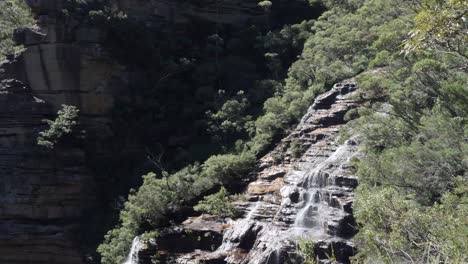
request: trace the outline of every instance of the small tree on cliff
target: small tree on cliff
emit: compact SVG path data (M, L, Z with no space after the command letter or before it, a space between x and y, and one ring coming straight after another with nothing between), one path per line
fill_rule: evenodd
M50 149L54 149L57 143L59 143L63 137L72 133L75 127L79 126L78 118L79 110L77 107L68 105L62 105L62 109L58 111L56 120L44 120L50 127L46 130L39 132L39 136L37 138L37 144ZM79 133L83 134L84 130Z
M211 195L205 196L203 200L199 202L195 207L194 205L194 210L199 212L211 214L220 217L235 217L239 216L239 212L236 207L232 203L232 198L224 187L221 187L220 191L216 193Z

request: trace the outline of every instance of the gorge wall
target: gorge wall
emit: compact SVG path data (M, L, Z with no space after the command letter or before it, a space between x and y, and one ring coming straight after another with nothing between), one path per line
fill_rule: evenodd
M98 183L107 175L98 174L93 168L93 161L110 159L112 142L109 113L113 105L114 94L119 94L119 88L125 89L125 84L122 80L123 68L110 60L102 51L100 40L100 32L95 29L82 27L74 21L65 21L58 18L57 14L61 9L62 1L29 1L38 18L38 30L22 29L16 33L16 38L27 48L21 55L1 64L0 93L0 263L85 263L82 243L84 239L82 222L86 211L102 205L98 195L101 191ZM53 119L62 104L77 106L80 110L81 122L88 132L86 144L61 146L52 152L36 145L37 133L45 128L43 119Z

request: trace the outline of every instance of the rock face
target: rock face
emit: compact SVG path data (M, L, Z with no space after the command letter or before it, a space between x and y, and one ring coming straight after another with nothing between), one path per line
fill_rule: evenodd
M89 165L89 159L110 154L104 144L110 139L108 114L112 105L113 97L106 88L113 77L109 75L114 66L86 53L87 46L79 47L67 42L67 38L58 34L60 27L48 22L43 30L49 33L45 34L26 29L18 33L17 37L27 46L26 51L18 58L1 66L5 70L0 76L2 82L0 88L0 245L0 263L85 263L84 255L80 250L80 224L83 212L96 206L96 176ZM45 128L43 119L49 119L54 117L61 104L76 105L81 111L82 122L89 133L87 146L67 145L56 148L53 152L37 146L36 141L37 133Z
M332 90L318 97L295 130L272 151L261 160L257 180L249 184L246 191L248 202L242 202L237 205L246 212L243 218L225 224L223 230L223 239L216 251L194 246L184 250L172 249L164 254L174 257L170 263L221 263L244 264L268 264L301 263L301 256L297 254L298 241L304 239L314 242L314 252L320 262L326 263L332 255L338 263L349 263L349 257L355 254L352 239L356 231L354 227L355 223L352 213L353 191L359 182L352 172L351 160L357 153L358 143L352 138L341 144L338 139L339 130L346 122L344 118L345 112L357 106L351 98L357 88L354 82L350 80L335 85ZM219 232L219 224L214 219L210 223L203 223L205 232ZM186 232L194 228L187 223L206 221L202 219L192 219L179 226ZM158 251L150 248L142 251L141 254L154 254ZM163 245L164 240L155 241L156 246ZM299 151L292 149L290 145L300 146Z
M85 28L71 30L75 26L57 20L56 13L60 10L62 1L41 1L35 0L29 2L39 14L39 30L23 29L17 32L16 39L26 46L25 53L0 65L0 263L10 264L39 263L85 263L85 257L81 249L82 222L85 211L97 206L97 183L102 175L97 175L90 165L90 161L102 160L111 155L109 144L112 136L109 114L113 104L114 94L119 92L119 88L124 88L125 84L117 73L122 71L122 67L108 60L100 51L99 38L90 33L80 34ZM36 145L37 132L44 129L43 119L53 119L62 104L74 105L80 109L81 122L89 133L87 144L68 144L51 151ZM88 38L80 38L84 34Z
M18 81L10 80L4 80L0 85L0 263L83 263L76 241L71 239L77 232L79 228L77 224L85 205L93 202L93 181L89 170L85 165L85 156L82 150L71 146L65 152L58 149L55 155L42 149L35 145L36 131L43 126L42 119L48 117L51 112L51 107L43 101L32 95L30 91Z

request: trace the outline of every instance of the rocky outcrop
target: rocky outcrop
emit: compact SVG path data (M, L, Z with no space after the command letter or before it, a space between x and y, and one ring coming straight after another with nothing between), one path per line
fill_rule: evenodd
M257 179L247 186L245 194L248 201L236 203L245 212L244 217L235 221L229 221L220 229L223 223L211 218L207 223L205 216L188 220L176 229L192 232L193 228L190 223L201 222L205 232L224 232L222 241L215 250L194 246L189 249L179 250L175 247L171 250L165 250L164 255L172 257L172 263L213 263L258 264L300 263L301 257L297 252L298 241L305 239L313 241L315 256L324 264L332 255L339 263L349 263L349 257L355 253L352 238L356 231L354 227L355 223L352 213L353 191L359 182L353 173L350 161L357 153L358 143L353 138L343 142L339 142L339 130L346 122L344 118L345 113L356 106L352 96L357 87L352 80L334 85L332 90L318 97L298 126L272 151L261 159ZM145 255L157 254L159 245L164 245L164 239L157 239L146 250L142 250L140 254ZM301 154L290 148L293 143L302 149Z

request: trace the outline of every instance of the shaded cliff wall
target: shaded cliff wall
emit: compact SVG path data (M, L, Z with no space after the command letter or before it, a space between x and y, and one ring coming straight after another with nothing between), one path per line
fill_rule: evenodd
M125 89L125 83L122 79L122 67L110 60L103 51L101 44L101 36L98 30L79 26L78 21L69 21L59 18L56 14L61 10L63 1L29 1L37 15L39 30L24 29L16 33L17 40L25 45L26 50L20 56L2 64L0 97L0 263L84 263L83 243L83 224L84 212L103 204L97 197L103 188L99 184L106 175L96 172L92 163L97 160L105 160L112 155L112 133L109 114L112 108L115 94L119 93L119 88ZM49 151L36 145L37 132L45 128L42 119L53 119L61 104L76 105L81 111L80 121L88 133L85 142L61 145L54 151Z
M0 89L0 235L0 263L83 263L76 240L72 239L79 233L78 220L85 206L93 202L93 180L90 172L85 163L85 156L83 150L72 146L65 151L58 149L56 157L35 145L35 136L38 128L42 126L42 119L50 115L52 107L31 94L29 90L20 83L14 82L3 82Z
M122 159L141 153L141 149L131 142L116 142L111 121L111 114L116 96L126 97L128 93L125 68L112 61L103 49L101 32L95 28L81 27L77 21L66 20L58 16L63 1L31 1L33 8L38 15L38 30L23 29L16 34L17 40L27 48L21 55L1 64L0 78L2 82L0 86L0 253L0 263L86 263L85 251L93 253L95 245L88 245L87 236L96 231L99 240L108 228L101 223L92 223L97 208L108 207L108 193L113 193L112 186L131 173L131 164L124 165L114 158L118 155ZM43 119L52 119L62 104L77 106L80 110L80 121L87 133L85 142L57 147L55 151L49 151L36 145L37 133L45 128ZM115 173L120 167L126 170Z

